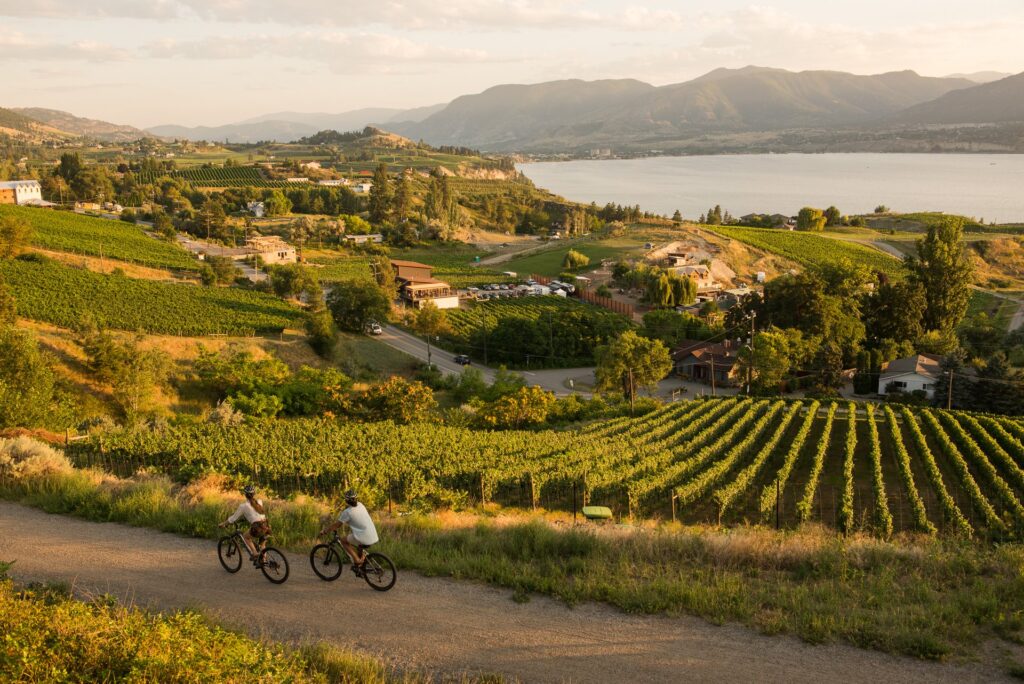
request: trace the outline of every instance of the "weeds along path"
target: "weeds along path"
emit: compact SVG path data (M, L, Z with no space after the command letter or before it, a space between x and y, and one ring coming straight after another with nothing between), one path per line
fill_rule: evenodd
M995 681L1004 676L998 668L937 664L833 645L813 646L788 637L767 637L736 626L717 627L695 618L637 617L594 603L571 608L539 596L526 603L513 603L511 592L469 582L424 578L405 571L392 591L381 596L348 574L330 585L315 578L304 556L290 554L292 574L286 585L272 586L249 566L233 576L220 569L214 543L114 524L92 523L0 501L0 559L17 561L11 573L18 580L68 581L80 592L107 593L140 606L160 609L197 608L231 626L281 641L324 641L378 656L402 667L428 669L440 673L478 672L501 673L530 682L611 681L623 678L645 682L715 681L858 682L950 682Z

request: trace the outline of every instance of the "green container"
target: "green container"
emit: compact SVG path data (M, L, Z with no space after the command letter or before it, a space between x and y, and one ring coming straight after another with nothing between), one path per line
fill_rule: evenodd
M601 506L584 506L582 509L583 516L589 520L607 520L612 518L612 512L609 507Z

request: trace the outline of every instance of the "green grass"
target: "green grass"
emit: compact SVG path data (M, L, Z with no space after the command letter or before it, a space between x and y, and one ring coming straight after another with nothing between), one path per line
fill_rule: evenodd
M324 251L319 251L315 256L307 257L312 269L318 276L320 281L326 283L336 282L344 280L370 280L372 276L369 265L369 257L357 256L338 253L334 254Z
M506 262L503 267L525 277L529 274L537 274L550 277L556 277L563 271L562 262L569 249L578 251L590 258L590 264L580 272L587 272L599 268L603 259L618 259L642 254L644 243L627 238L613 238L604 240L576 240L552 243L551 248Z
M32 226L32 244L50 250L103 257L151 267L194 271L199 269L199 262L179 246L147 236L140 227L124 222L90 217L68 212L9 205L0 205L0 217L13 216L24 220Z
M44 258L37 260L10 260L0 263L0 274L16 299L18 316L66 327L74 327L90 316L97 325L106 328L162 334L186 335L274 333L301 325L302 314L298 309L271 295L235 288L202 287L188 284L175 284L133 279L114 274L102 274L70 267Z
M356 377L370 376L376 378L386 378L396 375L412 377L420 364L419 360L372 337L339 332L339 338L333 357L336 361L347 373Z
M1016 302L995 295L987 291L973 290L965 320L975 316L980 313L985 313L991 318L996 328L1006 331L1018 307Z
M727 238L735 239L750 245L791 259L803 265L808 266L838 263L845 260L899 278L904 272L900 261L880 251L864 245L806 232L731 226L708 226L707 228Z
M491 253L463 243L451 243L392 250L391 257L397 259L416 261L433 266L433 277L446 282L456 288L477 287L488 284L510 282L511 278L501 275L500 271L475 265L474 257L487 258ZM502 271L509 270L503 267Z
M391 518L377 513L383 551L396 559L402 570L481 581L511 589L520 602L535 593L551 595L571 605L590 600L602 601L632 613L697 615L715 623L739 622L768 634L789 633L814 643L840 641L863 647L929 659L974 656L984 644L998 638L1015 638L1024 625L1018 606L1024 605L1023 550L1019 545L989 546L934 540L893 543L856 536L845 538L813 526L789 534L748 527L725 532L710 528L670 526L635 531L587 527L554 527L543 520L507 517L499 524L485 516L414 516ZM237 496L220 493L217 480L181 489L162 477L144 476L122 481L82 471L59 470L7 482L0 492L6 498L57 513L132 524L203 538L217 537L216 523L237 503ZM271 501L271 518L277 543L300 552L307 550L330 507L307 497L296 501Z
M401 675L378 660L322 645L298 649L256 639L224 628L194 610L157 613L119 604L115 598L105 594L86 601L75 600L62 585L36 586L18 590L10 580L0 580L0 631L5 637L0 649L0 679L11 682L77 681L186 682L220 681L287 682L409 682L430 681L422 677Z

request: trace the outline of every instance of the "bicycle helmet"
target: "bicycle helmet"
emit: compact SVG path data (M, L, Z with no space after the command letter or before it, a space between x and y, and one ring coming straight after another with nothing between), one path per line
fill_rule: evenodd
M253 497L256 493L256 488L253 484L249 484L244 487L242 491L248 497Z
M344 493L345 502L349 505L355 505L358 501L357 494L354 489L350 489Z

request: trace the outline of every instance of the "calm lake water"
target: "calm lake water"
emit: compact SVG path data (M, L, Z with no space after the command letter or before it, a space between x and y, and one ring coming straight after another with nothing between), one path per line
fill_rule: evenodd
M686 218L696 218L717 203L736 217L750 213L777 213L795 215L802 206L836 206L844 213L867 213L882 203L897 212L942 211L997 222L1024 222L1024 155L882 154L779 154L666 157L625 160L595 160L522 164L518 167L539 186L574 201L639 205L642 209L670 216L678 208Z

